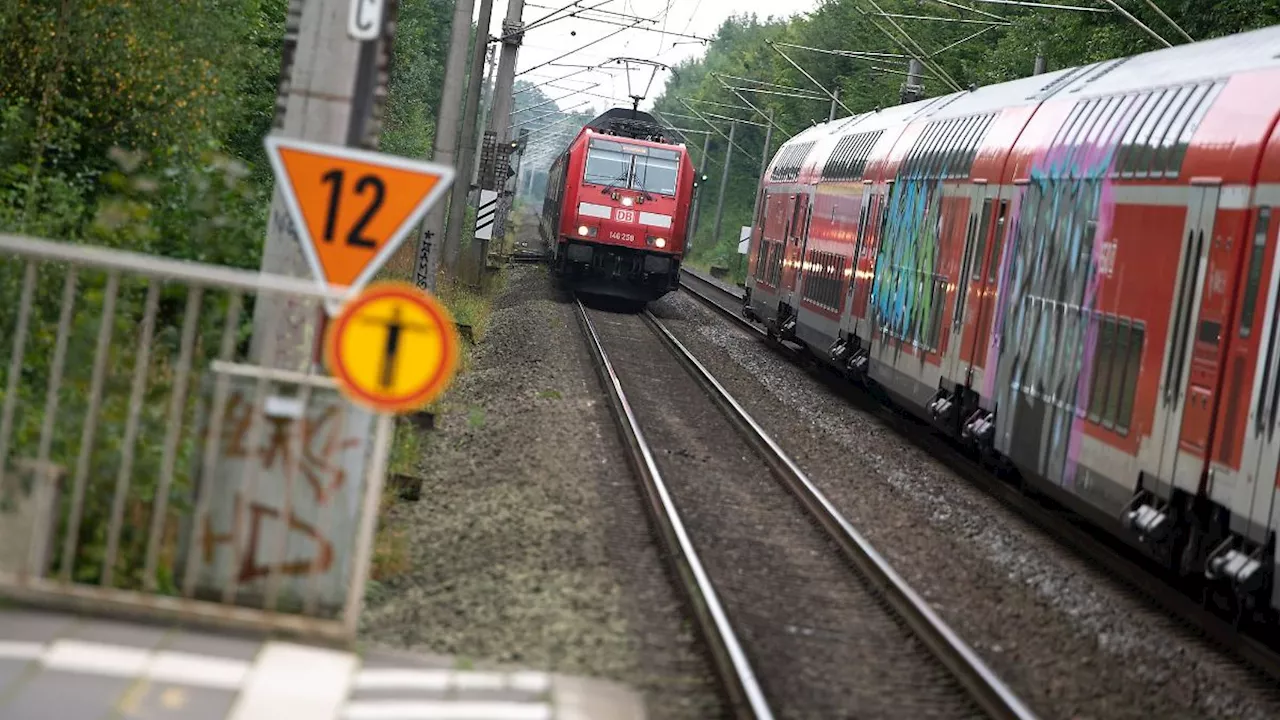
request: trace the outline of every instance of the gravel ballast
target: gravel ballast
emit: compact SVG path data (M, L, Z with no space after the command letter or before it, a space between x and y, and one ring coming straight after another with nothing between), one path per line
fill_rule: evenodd
M653 311L802 467L848 519L1033 708L1045 718L1260 718L1280 716L1280 699L1232 657L1213 648L1017 516L865 412L854 407L756 339L688 296L677 292L650 306Z
M554 295L544 266L525 265L510 267L507 286L497 299L487 335L475 350L470 366L451 389L418 468L424 480L420 502L398 504L384 522L395 523L407 533L411 569L387 580L372 593L362 623L362 638L376 644L617 680L643 691L651 718L710 718L722 715L715 682L660 553L575 318L573 306Z
M951 675L878 597L878 591L850 567L842 552L775 477L764 457L744 438L716 401L670 352L640 315L594 311L589 314L615 369L675 507L774 714L784 718L967 718L975 715L971 701Z

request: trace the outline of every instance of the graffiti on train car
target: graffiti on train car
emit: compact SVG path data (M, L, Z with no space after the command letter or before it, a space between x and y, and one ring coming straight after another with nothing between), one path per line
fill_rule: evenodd
M936 347L941 306L945 301L945 277L939 283L939 246L942 236L942 181L933 178L910 177L899 179L891 191L886 210L888 222L878 247L873 274L871 303L877 319L876 324L887 334L901 341L932 349Z
M985 376L985 391L993 394L998 386L1006 427L1019 428L1018 412L1030 406L1038 417L1022 426L1038 428L1040 438L1029 438L1043 460L1045 476L1068 487L1074 484L1098 347L1100 323L1098 299L1101 282L1115 271L1115 241L1111 236L1114 197L1110 177L1121 132L1130 119L1117 115L1095 141L1056 143L1031 164L1029 182L1014 195L1007 246L998 273L998 301L989 357L999 357L999 371ZM1022 394L1029 406L1012 401L1014 394Z

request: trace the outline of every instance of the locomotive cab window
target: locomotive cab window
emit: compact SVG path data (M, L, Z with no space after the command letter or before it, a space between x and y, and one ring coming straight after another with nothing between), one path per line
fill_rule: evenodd
M677 164L678 154L670 153L676 157L671 159L653 156L647 157L635 157L634 162L634 171L632 187L646 192L672 196L676 194Z
M679 152L602 140L592 140L589 146L583 180L586 183L638 190L648 193L672 196L676 194Z
M609 185L625 185L629 177L632 157L622 151L621 143L592 141L588 151L584 176L584 182L592 184Z

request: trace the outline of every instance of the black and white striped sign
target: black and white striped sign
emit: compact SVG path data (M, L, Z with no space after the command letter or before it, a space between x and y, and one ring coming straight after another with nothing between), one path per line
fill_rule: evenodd
M492 238L494 221L496 216L498 193L493 190L486 190L482 189L480 193L480 203L477 210L475 238L488 241Z

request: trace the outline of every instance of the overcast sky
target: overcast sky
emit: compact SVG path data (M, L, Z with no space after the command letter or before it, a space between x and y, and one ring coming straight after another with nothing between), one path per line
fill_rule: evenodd
M575 8L599 8L586 15L626 26L641 18L656 22L641 22L634 29L568 16L568 11L554 14L557 19L527 31L518 55L517 78L537 83L569 75L580 68L557 65L596 65L621 56L651 60L673 66L684 59L702 55L706 48L694 39L647 31L642 28L710 38L729 15L754 13L763 20L771 14L786 16L812 10L820 0L577 0L526 0L522 19L528 25L571 3ZM620 64L614 63L612 72L589 70L542 88L549 98L566 98L557 103L562 110L591 109L598 111L617 105L630 106L629 94L645 94L641 107L646 108L661 91L670 73L660 68L647 89L652 67L634 65L629 74ZM495 0L490 26L491 35L499 37L508 2ZM556 61L559 56L615 33L617 34ZM580 90L605 97L569 93ZM543 64L555 60L557 66ZM605 14L601 10L625 15ZM628 73L631 86L628 92Z

